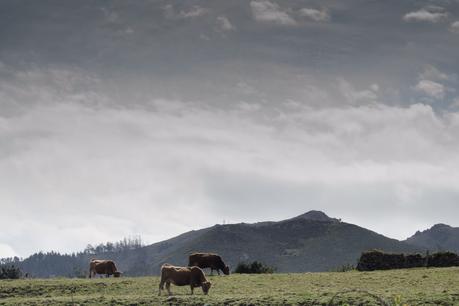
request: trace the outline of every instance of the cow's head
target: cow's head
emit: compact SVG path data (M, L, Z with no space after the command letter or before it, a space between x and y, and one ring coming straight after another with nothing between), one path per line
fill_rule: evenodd
M206 281L202 283L202 289L205 295L207 295L209 290L211 287L211 283L208 281Z
M226 266L223 268L223 272L225 275L229 275L230 274L230 270L228 266Z
M115 271L113 275L115 276L113 277L120 277L122 273L122 272L117 271L116 272Z

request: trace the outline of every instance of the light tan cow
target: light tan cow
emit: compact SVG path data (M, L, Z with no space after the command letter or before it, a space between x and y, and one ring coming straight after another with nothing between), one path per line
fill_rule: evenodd
M161 295L161 290L164 290L164 284L166 284L166 288L169 295L171 295L170 286L171 283L178 286L184 286L189 285L191 289L191 294L193 294L193 290L197 287L201 287L204 293L204 294L208 294L211 284L206 278L203 272L200 268L195 266L191 267L179 267L173 266L169 264L164 264L161 268L161 278L159 286L159 291L158 295Z

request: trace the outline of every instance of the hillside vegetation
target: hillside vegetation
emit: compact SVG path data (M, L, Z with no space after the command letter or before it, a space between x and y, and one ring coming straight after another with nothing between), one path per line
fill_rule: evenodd
M327 305L335 294L351 289L365 290L378 296L391 305L459 305L459 268L445 268L429 269L421 268L416 269L367 272L350 272L255 275L243 275L217 276L209 277L213 285L208 296L203 295L201 290L195 290L195 296L189 295L189 287L180 287L172 286L173 296L168 298L165 291L162 296L157 297L159 277L120 278L116 279L43 279L0 281L0 305L169 305ZM379 305L377 300L360 291L337 295L334 305Z
M68 277L79 276L87 274L89 259L94 258L114 259L118 268L128 276L140 276L157 275L162 264L166 262L178 265L187 265L188 255L193 252L212 252L220 254L232 270L241 262L259 261L275 268L277 272L321 272L330 271L344 265L356 265L361 253L368 250L377 249L387 252L404 253L425 252L425 248L412 245L408 243L389 238L364 228L329 217L321 211L311 211L293 218L276 222L262 222L250 224L243 223L220 225L188 232L173 238L147 246L136 245L119 248L107 246L89 249L81 253L70 255L64 255L53 253L33 255L21 261L12 262L24 272L35 277L63 276Z

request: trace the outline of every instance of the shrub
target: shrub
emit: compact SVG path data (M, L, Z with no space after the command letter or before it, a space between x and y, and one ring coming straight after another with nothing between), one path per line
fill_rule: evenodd
M17 279L21 278L22 274L22 273L20 269L15 267L14 265L8 266L4 265L6 266L2 266L0 270L0 279Z
M392 269L399 269L405 267L405 258L403 254L392 254L386 253L376 250L366 252L362 253L358 263L357 268L360 271L385 270Z
M357 270L362 271L382 270L419 267L444 267L459 266L459 257L457 254L450 252L440 252L429 255L423 256L420 254L410 254L406 255L402 254L394 254L384 253L377 250L363 252L360 258L357 266Z
M457 254L450 252L438 252L428 256L428 267L444 267L459 266L459 257Z
M426 258L420 254L407 254L409 255L405 255L405 267L408 268L421 267L426 266Z
M244 262L239 263L234 271L234 273L248 274L259 274L270 273L274 273L275 269L260 262L256 261L255 261L251 263L242 263Z

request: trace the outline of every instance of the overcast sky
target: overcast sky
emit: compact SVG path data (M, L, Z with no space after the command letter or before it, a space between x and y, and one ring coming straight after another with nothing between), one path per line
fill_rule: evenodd
M349 0L267 1L263 0L117 1L2 0L0 8L0 256L26 256L39 250L68 252L81 250L88 244L117 240L137 234L148 244L188 231L220 223L250 222L286 219L314 209L400 240L440 222L459 227L459 0Z

